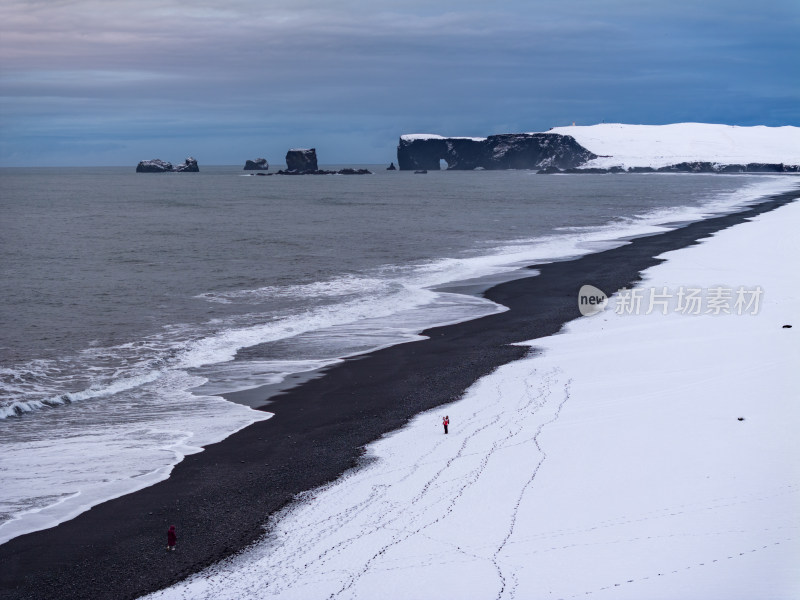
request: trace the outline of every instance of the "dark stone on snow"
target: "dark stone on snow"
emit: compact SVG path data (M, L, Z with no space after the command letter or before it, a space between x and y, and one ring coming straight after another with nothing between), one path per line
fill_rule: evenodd
M719 165L716 172L725 174L730 173L743 173L747 171L746 165L736 164L730 164L726 165Z
M684 162L659 168L657 172L670 172L693 173L713 173L717 172L714 163L708 162L697 161L693 162Z
M247 160L243 170L268 170L269 166L268 161L264 158L258 158L254 160Z
M725 174L734 173L775 173L796 172L800 171L800 166L794 165L787 165L780 163L749 163L745 165L739 164L720 164L708 162L685 162L663 167L658 169L659 172L707 173L721 173Z
M568 174L607 174L611 172L609 169L601 168L570 168L562 171L563 173Z
M776 173L785 172L785 166L782 164L754 163L748 163L746 166L746 172L765 172Z
M471 170L481 168L488 170L513 169L542 169L552 166L564 169L577 167L597 156L578 144L572 136L547 133L529 134L504 134L490 136L484 139L460 138L446 138L406 139L401 136L398 147L398 162L400 170L440 170L440 161L445 160L448 170Z

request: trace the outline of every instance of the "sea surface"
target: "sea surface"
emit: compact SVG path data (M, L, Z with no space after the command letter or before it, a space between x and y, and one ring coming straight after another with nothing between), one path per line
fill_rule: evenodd
M480 317L505 309L475 295L453 292L453 282L486 282L522 276L524 266L572 257L625 243L624 238L660 231L739 207L798 185L797 177L722 175L539 176L527 171L393 173L372 165L374 176L249 176L236 167L203 167L201 173L135 174L133 168L0 169L0 542L66 520L98 503L160 481L185 456L271 414L225 398L263 385L265 391L300 373L310 373L354 354L417 339L424 328Z

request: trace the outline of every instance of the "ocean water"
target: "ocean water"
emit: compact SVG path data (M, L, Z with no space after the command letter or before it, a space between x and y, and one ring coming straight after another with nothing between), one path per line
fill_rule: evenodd
M627 236L656 232L734 208L798 185L793 177L697 175L538 176L526 171L409 173L374 168L373 176L256 177L232 167L206 167L198 174L135 174L131 168L0 169L0 293L0 541L66 520L98 503L162 480L182 457L271 414L222 398L223 394L279 383L289 375L318 369L353 354L418 338L424 328L478 317L505 309L478 297L445 291L451 282L517 276L522 266L580 255L618 244Z

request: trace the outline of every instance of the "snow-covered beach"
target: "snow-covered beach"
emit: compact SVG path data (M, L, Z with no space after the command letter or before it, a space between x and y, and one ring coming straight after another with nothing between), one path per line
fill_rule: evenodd
M800 311L800 284L786 261L799 253L794 229L800 218L800 204L795 202L723 231L696 246L664 254L666 262L644 272L640 314L621 305L618 295L601 314L572 322L564 333L535 341L536 355L507 365L479 381L460 401L419 415L408 426L370 445L364 466L295 503L273 522L272 536L243 553L151 598L337 597L430 598L726 598L796 598L800 592L800 467L800 445L794 433L800 423L797 328ZM699 315L677 312L679 289L731 290L729 301L718 310L707 295ZM645 315L652 290L671 300ZM451 419L450 435L444 437L439 423L445 412ZM736 303L739 289L747 292L747 304Z

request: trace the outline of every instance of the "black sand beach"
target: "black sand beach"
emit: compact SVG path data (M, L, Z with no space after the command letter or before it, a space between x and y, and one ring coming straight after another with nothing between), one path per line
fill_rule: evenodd
M537 266L541 275L500 284L485 292L487 297L508 307L510 311L468 322L426 331L427 340L399 345L347 360L275 398L267 409L276 416L255 424L185 460L176 467L168 480L96 507L57 527L16 538L0 547L0 598L117 599L134 598L171 584L239 550L262 536L267 517L290 501L298 493L330 481L357 463L363 445L401 426L418 412L458 399L470 385L499 366L524 356L529 349L508 344L554 334L567 322L578 317L577 292L587 282L609 293L638 281L640 271L661 262L655 255L692 245L701 238L798 199L800 191L771 198L738 213L713 218L669 232L635 239L621 247L573 260ZM179 537L176 552L166 553L166 530L175 523ZM450 411L454 429L458 418Z

